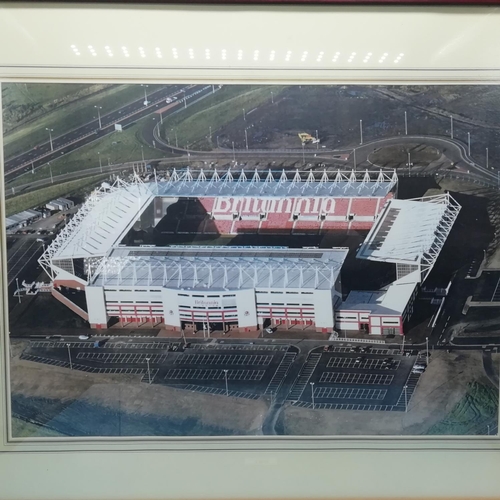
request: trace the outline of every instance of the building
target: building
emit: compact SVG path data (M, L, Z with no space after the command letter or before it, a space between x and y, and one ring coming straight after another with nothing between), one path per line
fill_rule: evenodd
M341 304L340 270L349 249L222 247L129 246L122 242L131 231L154 227L161 221L168 219L163 231L191 233L214 232L221 235L236 235L251 232L262 234L303 234L371 227L386 203L393 198L397 188L397 177L393 173L291 172L242 172L235 176L230 169L222 177L215 170L208 175L201 171L195 176L187 169L181 173L174 171L167 181L144 184L137 179L132 185L119 180L112 186L106 183L93 193L40 258L40 263L52 279L55 296L96 328L105 328L110 322L163 324L170 329L190 328L201 329L209 322L223 329L255 330L269 324L303 325L326 333L334 331L334 312ZM86 309L77 306L62 292L65 286L85 293Z
M52 279L54 296L88 321L93 328L104 328L111 323L163 325L172 330L216 328L224 331L234 329L249 332L270 325L302 326L329 334L333 329L359 331L377 335L402 334L420 286L432 269L460 210L460 205L448 194L410 200L396 200L397 176L383 173L305 173L241 172L237 177L229 170L221 177L215 170L208 176L202 170L195 176L187 169L179 174L174 170L168 181L144 183L137 179L131 184L118 180L112 185L105 183L93 193L40 258L40 263ZM341 269L348 252L347 248L302 248L247 246L132 245L123 243L129 234L160 225L165 234L213 233L217 235L268 234L304 235L364 228L371 228L355 257L362 259L395 264L397 279L378 291L353 290L342 303ZM74 303L63 292L65 287L80 290L84 297L85 307Z
M74 207L74 202L71 200L64 198L59 198L49 202L46 204L46 208L50 210L57 210L59 211L68 210Z
M335 315L336 325L340 330L355 330L378 335L403 334L404 323L411 317L414 301L420 286L429 275L443 247L461 208L459 204L448 194L408 200L391 199L385 206L357 253L357 258L395 264L397 280L376 292L352 291Z
M23 227L37 220L42 216L41 212L33 210L25 210L25 211L6 217L5 221L6 223L6 230L9 231Z

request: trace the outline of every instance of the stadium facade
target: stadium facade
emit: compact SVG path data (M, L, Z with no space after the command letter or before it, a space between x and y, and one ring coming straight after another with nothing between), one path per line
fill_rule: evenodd
M336 328L366 331L375 334L386 334L398 322L396 332L402 332L419 285L430 271L460 208L450 196L404 201L395 199L398 180L395 173L375 172L244 172L236 174L230 169L221 176L217 171L193 173L188 169L180 173L174 170L169 177L144 183L136 176L131 184L118 179L113 185L105 183L95 191L42 255L40 262L53 281L53 295L88 321L93 328L105 328L112 322L158 325L173 330L205 329L209 324L220 330L256 331L268 325L299 326L330 334ZM399 278L386 289L364 294L353 290L342 303L341 269L349 252L348 248L307 248L232 246L128 245L123 242L133 230L151 230L161 222L163 234L235 235L246 234L304 235L361 229L371 230L357 254L362 259L395 262ZM64 291L65 286L85 293L85 301L78 306ZM423 224L426 238L416 241L407 235ZM418 212L428 214L419 220Z

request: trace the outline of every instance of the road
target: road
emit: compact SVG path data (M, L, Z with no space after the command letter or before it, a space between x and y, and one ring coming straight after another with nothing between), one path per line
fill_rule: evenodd
M182 109L184 101L189 102L202 95L211 93L213 90L211 85L179 86L167 86L150 94L148 98L148 105L144 104L144 99L140 99L112 112L101 116L101 127L99 127L99 120L96 119L78 128L60 135L53 136L52 141L36 146L32 149L5 162L5 177L7 182L24 173L30 171L58 158L63 154L67 154L83 146L99 139L115 131L114 125L118 123L124 127L133 123L137 120L157 111L162 103L168 98L177 97L177 99L168 105L163 106L163 117Z

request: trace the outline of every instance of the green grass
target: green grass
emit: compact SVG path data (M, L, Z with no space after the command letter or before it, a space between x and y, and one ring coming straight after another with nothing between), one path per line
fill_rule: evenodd
M59 184L40 189L36 191L13 197L5 201L5 212L7 216L20 212L27 209L39 206L55 198L68 195L82 188L96 183L100 180L109 177L106 175L100 175L82 179L80 179Z
M82 95L82 97L64 106L60 106L7 134L4 138L4 149L5 157L9 158L31 149L38 144L47 142L49 138L46 128L51 128L55 131L51 134L54 138L58 136L85 124L98 117L94 105L102 106L101 114L104 115L132 102L144 95L144 89L139 85L101 85L102 90L87 96ZM162 86L150 86L148 92L150 93Z
M483 432L487 426L496 424L498 409L498 391L491 387L478 382L474 382L469 384L467 392L465 395L447 416L445 419L431 427L426 434L435 435L471 435Z
M173 128L177 134L179 148L188 145L190 148L200 150L210 150L215 146L217 131L243 114L243 108L247 112L267 102L271 103L271 90L275 100L286 87L280 86L269 86L261 87L251 86L231 85L224 87L213 95L206 98L171 117L163 120L162 133L163 138L169 137L171 145L175 143ZM209 139L209 127L212 127L212 143ZM186 117L189 112L190 116Z
M7 189L49 177L51 168L53 176L93 168L99 167L99 155L103 166L108 165L108 160L112 164L134 161L142 161L142 150L145 160L164 157L164 152L151 148L142 140L141 131L146 120L151 120L151 117L146 117L121 132L116 131L94 142L84 146L51 162L35 170L34 174L28 172L8 183Z
M23 420L12 416L11 422L12 426L12 436L16 438L39 437L63 437L64 435L59 433L55 431L32 423L26 422Z

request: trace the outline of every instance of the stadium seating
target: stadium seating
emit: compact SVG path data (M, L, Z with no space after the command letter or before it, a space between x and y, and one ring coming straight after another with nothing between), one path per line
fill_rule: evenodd
M350 210L350 214L355 214L355 216L375 216L377 212L377 206L378 198L353 198Z
M321 228L321 232L329 231L334 230L344 230L344 231L348 229L348 223L346 220L345 222L341 221L324 221L322 226Z
M259 222L261 221L255 220L243 220L239 221L235 221L235 223L233 227L233 232L236 233L244 232L247 233L253 232L257 233L259 229Z
M330 214L337 217L340 216L345 216L346 218L349 208L349 198L336 198L335 201L335 209L333 214Z
M320 228L320 221L316 220L315 221L311 221L297 220L293 228L293 233L299 233L303 231L305 231L309 232L314 231L318 232Z

